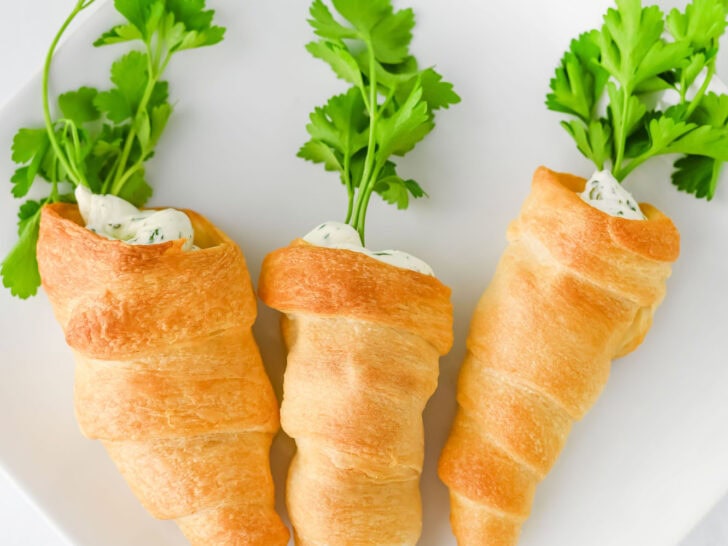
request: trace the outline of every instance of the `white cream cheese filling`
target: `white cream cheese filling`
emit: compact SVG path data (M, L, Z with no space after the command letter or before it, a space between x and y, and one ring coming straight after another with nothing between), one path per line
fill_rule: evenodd
M106 238L124 241L129 244L155 244L171 240L184 239L183 250L194 250L194 231L189 217L182 212L171 208L158 211L150 210L140 210L125 200L113 195L101 195L92 193L88 188L79 185L74 192L81 214L88 229Z
M344 249L361 253L388 264L398 267L415 271L426 275L435 276L432 268L422 260L405 252L394 250L372 251L362 245L357 231L350 225L338 222L330 221L319 225L302 238L312 245L329 248Z
M642 220L646 219L634 197L618 182L608 170L596 171L587 182L584 191L578 194L582 200L591 206L607 214L634 220Z

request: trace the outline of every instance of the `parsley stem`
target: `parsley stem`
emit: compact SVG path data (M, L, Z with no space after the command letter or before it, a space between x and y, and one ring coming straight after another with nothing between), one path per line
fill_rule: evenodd
M127 172L127 164L135 140L137 136L138 128L142 112L146 111L150 99L159 77L166 67L171 57L171 53L168 53L164 61L160 67L155 70L151 63L151 54L148 49L147 55L148 65L148 81L136 112L135 113L133 122L123 148L121 156L119 160L110 193L117 196L122 190L126 182L137 168L133 167L130 169L131 173ZM144 150L142 150L140 161L143 161Z
M362 240L362 244L364 244L364 237L368 205L374 188L374 184L369 184L360 195L363 196L363 200L361 210L361 214L359 215L357 223L355 227L360 234ZM372 180L376 180L382 167L378 166L374 171L372 176Z
M613 173L614 177L621 183L624 179L640 165L655 155L659 155L659 151L651 150L633 159L621 169L615 169Z
M151 42L146 44L148 56L148 62L150 74L152 73L152 68L157 69L160 65L161 60L163 51L164 37L163 33L164 33L165 26L163 24L159 29L157 48L152 48Z
M115 195L117 195L132 176L143 166L144 160L143 155L130 167L126 169L118 184L119 190Z
M75 166L82 165L81 148L81 143L77 126L70 120L65 120L65 131L70 131L73 143L72 151L73 151L74 162ZM76 173L80 175L80 171L77 169Z
M52 187L48 199L49 202L56 202L57 198L58 167L58 163L57 158L54 157L53 166L50 170L51 181Z
M118 163L118 155L112 167L110 168L108 173L105 178L101 187L101 194L108 194L112 179L115 173L116 167Z
M347 211L345 223L349 224L353 213L354 197L355 194L350 175L350 171L351 157L349 153L346 153L344 157L343 174L343 180L346 187L348 200Z
M377 89L376 60L373 45L369 39L365 40L368 51L370 68L369 71L369 128L367 152L357 198L355 212L351 223L358 231L362 244L365 244L364 225L364 221L361 217L365 217L368 204L367 191L371 192L370 187L373 187L373 180L376 180L372 175L376 150L376 128L379 112L377 100Z
M145 109L153 88L156 82L150 73L146 87L133 121L118 163L116 173L111 188L111 193L116 196L121 192L125 179L126 167L131 151L132 147L137 135L137 127L140 117L140 113Z
M689 119L694 111L700 103L709 86L713 76L715 73L715 56L708 66L705 78L701 86L689 104L685 114L685 119Z
M616 156L614 166L614 171L616 172L620 171L624 156L627 135L626 134L626 120L630 119L631 114L629 110L631 104L629 100L630 93L627 89L623 89L623 98L622 117L621 122L618 128L618 135L615 140Z
M46 130L51 144L56 156L66 171L70 181L76 185L80 184L89 187L88 183L82 175L71 164L68 157L64 154L56 135L50 112L49 87L50 68L55 51L62 36L78 14L92 4L96 0L79 0L56 34L47 53L44 65L43 74L42 90L43 100L43 111Z

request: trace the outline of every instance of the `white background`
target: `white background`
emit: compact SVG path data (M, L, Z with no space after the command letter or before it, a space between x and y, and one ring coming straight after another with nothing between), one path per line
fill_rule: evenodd
M71 5L71 0L24 0L20 2L3 2L2 13L0 17L0 108L21 88L28 79L39 71L50 39ZM57 546L63 544L42 517L26 500L21 492L12 485L5 475L0 472L0 542L5 546ZM728 499L724 499L706 520L683 542L682 546L715 546L728 544ZM0 200L9 197L9 186L3 186L0 180ZM0 162L9 161L9 150L0 150ZM6 437L2 442L13 441ZM8 233L3 233L0 237L7 237Z

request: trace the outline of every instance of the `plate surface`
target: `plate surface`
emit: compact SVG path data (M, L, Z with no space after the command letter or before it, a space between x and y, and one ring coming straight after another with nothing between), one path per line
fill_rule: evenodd
M449 528L447 491L436 476L436 462L455 409L454 390L470 316L505 246L504 232L529 190L531 174L538 164L587 176L592 171L543 102L551 73L572 36L597 25L609 1L496 2L413 0L396 4L413 6L417 16L413 50L423 65L435 65L461 96L464 102L438 115L438 128L399 164L401 173L419 181L431 196L403 212L376 202L368 220L368 241L372 248L400 248L427 260L452 291L455 310L455 347L441 362L440 386L425 410L426 462L422 480L424 515L423 546L455 545ZM725 240L728 235L728 181L725 173L715 201L707 203L677 192L669 183L669 161L657 162L637 171L628 185L640 200L652 202L672 217L682 233L682 254L669 281L668 294L641 349L615 363L609 385L591 413L575 427L562 457L538 490L532 516L525 525L521 545L675 545L728 487L728 396L728 342L728 263ZM304 140L308 113L344 87L325 66L302 48L313 36L306 22L308 1L226 2L208 1L229 31L223 44L175 57L168 76L176 110L148 171L155 188L152 204L195 208L213 220L242 246L255 283L263 256L326 219L341 219L346 195L334 175L294 157ZM44 295L23 302L0 290L1 428L0 463L4 469L72 543L79 546L184 545L186 541L172 523L155 521L138 505L99 443L85 440L77 430L72 411L73 360ZM61 92L84 84L106 86L107 69L120 50L90 48L91 41L118 20L109 1L66 41L56 61L52 86ZM0 112L0 180L8 180L13 169L8 152L16 128L41 124L37 77ZM279 396L284 359L276 313L261 305L255 333ZM4 256L14 243L16 203L10 198L8 184L0 195L0 255ZM281 513L285 471L294 446L282 434L273 444L272 461ZM725 54L719 72L728 74Z

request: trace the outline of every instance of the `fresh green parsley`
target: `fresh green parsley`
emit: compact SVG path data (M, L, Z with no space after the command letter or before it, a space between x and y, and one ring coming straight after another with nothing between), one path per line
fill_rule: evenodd
M59 117L54 120L51 115L49 88L50 65L59 40L78 14L93 4L95 0L76 0L74 7L54 38L47 54L43 74L43 109L45 128L21 128L12 141L12 160L19 166L11 178L13 197L24 198L38 179L47 183L47 196L37 200L27 200L19 208L19 240L2 263L0 271L4 285L16 296L26 298L35 294L40 283L36 254L41 208L45 203L74 202L73 192L61 189L82 184L95 193L117 195L140 207L150 198L152 190L145 178L145 162L150 158L172 112L168 97L168 83L161 78L173 55L184 50L216 44L223 39L225 28L213 25L214 10L205 10L205 0L115 0L113 4L126 21L113 27L94 42L95 46L125 43L141 43L141 49L129 51L114 62L111 68L112 87L105 91L85 86L58 96Z
M307 130L311 138L299 149L298 156L324 166L326 170L337 172L349 195L345 222L357 229L363 244L367 209L372 193L377 193L387 202L403 210L408 207L410 197L418 198L427 195L416 181L398 176L392 156L404 156L434 128L434 114L436 110L459 102L460 98L433 68L420 69L416 60L409 52L415 13L410 9L394 11L390 0L332 0L333 6L342 20L336 19L323 0L314 0L310 7L310 24L319 38L305 47L315 57L329 64L337 76L352 86L347 91L334 97L311 113Z
M682 11L676 8L665 14L656 6L643 7L640 0L616 0L616 8L608 9L601 29L584 33L572 42L556 70L546 101L548 109L572 116L561 124L576 141L578 149L600 169L609 168L620 182L647 159L664 154L678 154L671 181L678 189L709 200L714 196L722 164L728 160L728 96L708 91L715 72L720 38L726 27L728 4L725 0L694 0ZM655 107L657 93L664 93L665 100L673 96L672 104L663 108ZM600 102L605 93L608 104L604 113L599 110Z

